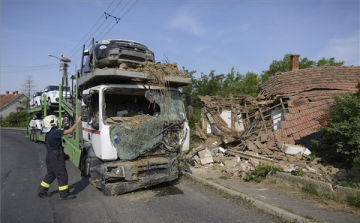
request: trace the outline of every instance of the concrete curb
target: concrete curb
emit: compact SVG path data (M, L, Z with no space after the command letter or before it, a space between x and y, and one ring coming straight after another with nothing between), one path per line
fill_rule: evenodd
M270 182L274 181L276 183L280 182L283 185L293 188L297 188L301 189L307 185L311 185L316 188L316 189L319 194L326 195L332 195L328 197L330 197L337 198L341 200L346 201L347 198L352 195L355 196L360 196L360 190L349 188L343 187L338 185L334 191L333 186L329 183L318 181L312 179L308 179L303 177L298 176L294 176L289 173L285 173L277 172L274 174L269 174L266 178L266 180Z
M286 210L280 208L276 206L265 202L254 198L242 193L232 190L220 185L210 181L194 175L188 173L184 173L185 175L194 180L204 185L212 187L233 197L241 200L252 205L257 208L264 211L265 212L278 217L287 222L291 222L292 223L296 222L307 223L312 223L317 222L313 220L309 220L299 215L297 215Z

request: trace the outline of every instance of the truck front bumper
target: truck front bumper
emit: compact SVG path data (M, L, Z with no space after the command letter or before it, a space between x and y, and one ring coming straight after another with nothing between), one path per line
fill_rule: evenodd
M177 157L169 157L153 158L141 159L137 161L119 162L113 162L109 164L103 164L101 169L102 169L104 178L101 182L101 187L104 195L116 195L125 193L139 189L144 188L165 182L169 182L178 179L179 175L179 167Z

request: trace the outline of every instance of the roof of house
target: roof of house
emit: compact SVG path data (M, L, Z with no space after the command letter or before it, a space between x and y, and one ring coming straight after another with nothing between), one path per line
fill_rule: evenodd
M354 66L352 67L321 67L302 69L295 71L285 72L272 76L261 88L260 97L270 99L276 96L288 98L287 103L289 112L285 114L285 120L281 122L281 129L274 131L276 140L279 146L285 143L296 144L294 142L319 131L321 127L325 126L324 114L334 103L333 95L341 93L355 93L357 90L356 86L358 81L360 81L360 66Z
M360 79L360 66L337 66L339 67L331 66L326 67L319 67L302 69L295 71L286 72L277 74L271 77L261 86L261 90L260 94L268 98L269 97L277 95L289 96L296 95L300 93L317 89L322 90L337 90L349 92L356 92L356 84Z
M19 98L26 96L23 94L0 94L0 109L2 109L6 107L8 105L14 101L18 99L21 99Z

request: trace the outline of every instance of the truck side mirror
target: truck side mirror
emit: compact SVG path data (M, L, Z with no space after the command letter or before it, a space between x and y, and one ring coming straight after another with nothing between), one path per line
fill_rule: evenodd
M85 122L90 122L91 120L92 109L90 107L86 106L82 106L81 109L81 120Z
M187 120L192 120L194 115L194 111L192 106L190 104L188 107L188 114L187 112L188 116L187 118L189 119Z
M88 106L92 105L91 104L91 95L87 94L84 94L83 97L83 102Z

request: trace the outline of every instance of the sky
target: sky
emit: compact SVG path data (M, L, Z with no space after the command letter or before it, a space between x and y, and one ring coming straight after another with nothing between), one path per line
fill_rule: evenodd
M42 90L48 85L61 83L62 71L60 71L58 59L47 55L51 54L58 57L62 55L70 58L69 76L75 73L76 68L80 68L82 44L85 44L88 50L92 36L96 41L106 39L125 39L138 41L148 46L155 54L156 61L161 62L167 59L171 62L177 62L179 68L184 67L189 70L196 70L195 77L199 78L202 73L207 74L212 70L217 74L227 74L233 68L242 74L254 72L258 74L267 69L273 60L281 60L285 54L300 54L300 59L306 57L311 60L334 57L338 61L345 61L345 66L360 65L360 33L359 0L204 0L73 0L1 0L0 5L1 24L0 31L0 94L17 90L22 91L24 82L31 74L34 84L34 90ZM104 12L121 19L117 23L113 17L105 18Z

